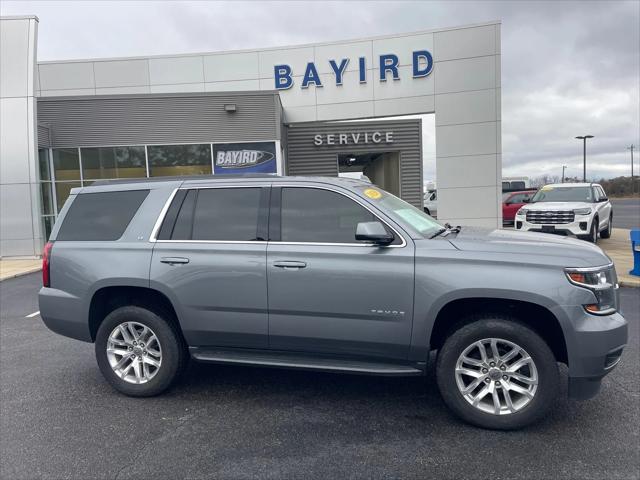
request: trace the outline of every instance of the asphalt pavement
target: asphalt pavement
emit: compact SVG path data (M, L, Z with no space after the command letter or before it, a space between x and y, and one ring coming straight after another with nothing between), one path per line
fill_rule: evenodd
M625 199L611 199L614 217L614 226L617 228L623 228L627 229L640 228L640 198L627 198Z
M630 322L630 342L619 365L604 381L600 395L583 403L561 397L546 420L525 430L513 432L485 431L460 422L446 409L437 391L432 370L426 378L390 378L192 364L183 380L165 396L148 399L132 399L114 392L101 376L95 362L92 345L57 336L45 328L39 316L26 317L38 310L36 295L41 278L36 274L0 282L0 475L1 479L188 478L385 478L631 479L640 477L640 400L639 351L640 289L621 289L623 311ZM566 395L566 375L562 387Z

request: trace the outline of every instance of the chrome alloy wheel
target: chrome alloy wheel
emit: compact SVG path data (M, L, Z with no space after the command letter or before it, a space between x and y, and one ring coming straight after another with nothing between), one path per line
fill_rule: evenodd
M143 384L152 379L159 371L162 359L162 351L160 343L154 332L143 324L135 322L124 322L117 326L110 334L107 341L107 355L109 363L115 374L126 382L136 384Z
M534 361L526 351L515 343L503 339L487 338L473 343L463 351L456 362L455 375L457 387L466 401L474 407L486 413L498 415L512 414L521 410L532 401L536 393L538 385L538 374Z

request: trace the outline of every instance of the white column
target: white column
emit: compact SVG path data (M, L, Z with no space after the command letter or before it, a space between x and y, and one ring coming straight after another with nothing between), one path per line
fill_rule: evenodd
M434 58L438 58L434 69L435 83L436 137L436 171L438 195L438 219L456 225L502 227L501 194L501 152L500 25L496 24L435 33Z
M38 19L34 16L0 18L0 199L0 257L40 255L42 245L42 236L40 220L40 198L38 181L39 177L37 153L36 100L36 48Z

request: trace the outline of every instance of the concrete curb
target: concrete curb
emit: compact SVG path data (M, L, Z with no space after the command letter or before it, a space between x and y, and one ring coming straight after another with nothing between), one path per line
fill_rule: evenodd
M638 279L619 279L619 285L622 287L640 288L640 278Z
M39 267L31 269L21 272L2 278L0 278L0 282L11 279L20 277L26 275L41 271L42 267Z

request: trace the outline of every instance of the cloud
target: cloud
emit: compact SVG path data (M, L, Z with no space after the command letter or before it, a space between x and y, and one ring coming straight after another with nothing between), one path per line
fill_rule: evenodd
M40 60L147 55L244 49L346 39L414 31L501 19L502 23L502 105L503 171L505 175L535 175L560 170L563 163L577 172L581 172L582 150L576 135L591 134L595 136L588 146L589 171L598 176L610 177L628 172L630 168L627 145L640 143L640 1L579 2L573 1L321 2L59 2L14 2L5 0L0 5L1 14L36 14L40 17L38 54ZM433 149L433 117L425 119L425 175L432 179L435 172Z

